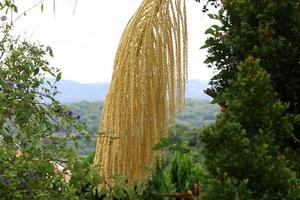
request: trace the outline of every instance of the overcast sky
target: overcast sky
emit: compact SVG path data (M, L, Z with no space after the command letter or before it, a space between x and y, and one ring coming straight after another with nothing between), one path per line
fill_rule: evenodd
M56 0L56 11L54 16L53 9L52 0L45 0L44 13L38 8L31 11L24 17L17 21L15 29L16 34L25 34L32 42L37 41L43 44L51 46L55 56L51 63L61 69L63 73L63 79L73 80L84 83L107 82L111 79L114 58L117 47L123 31L128 21L143 0L79 0L74 15L73 10L75 0ZM203 6L193 0L186 0L187 2L189 45L189 79L195 79L208 80L212 75L212 70L208 68L202 63L206 56L206 52L198 50L204 43L206 37L203 32L213 23L201 11ZM19 12L27 9L39 1L37 0L18 0Z

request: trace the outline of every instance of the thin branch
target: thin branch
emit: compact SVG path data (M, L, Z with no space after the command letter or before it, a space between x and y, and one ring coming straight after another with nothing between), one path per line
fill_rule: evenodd
M73 10L73 16L75 13L76 9L78 1L79 0L76 0L75 3Z
M23 13L19 15L13 22L14 23L18 20L24 15L26 15L26 13L30 11L40 5L44 2L44 0L40 0L38 3L34 4L34 5L23 12L21 12Z
M53 11L55 18L56 16L56 11L55 13L56 7L56 0L53 0Z

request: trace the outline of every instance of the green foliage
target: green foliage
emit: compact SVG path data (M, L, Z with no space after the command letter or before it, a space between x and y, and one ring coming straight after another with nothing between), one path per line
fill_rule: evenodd
M117 184L112 187L107 185L104 179L98 175L99 169L95 167L93 162L95 153L93 152L88 155L88 156L80 158L70 159L68 161L70 170L72 173L72 177L68 184L72 188L74 189L76 195L79 199L100 200L129 200L127 199L133 200L137 199L137 195L133 188L128 186L127 184ZM116 177L116 181L118 181L118 177Z
M192 167L192 161L190 155L185 154L181 154L175 153L170 169L170 177L175 189L175 191L181 192L182 191L187 191L190 187L191 189Z
M83 140L78 141L78 153L81 155L87 155L95 150L95 144L98 134L98 128L103 107L103 103L101 102L90 102L84 101L79 103L67 104L66 107L70 110L71 110L81 123L85 124L90 134L91 139L89 141Z
M97 188L99 184L103 183L103 179L99 176L99 171L95 166L94 168L93 163L94 153L90 153L87 157L79 158L69 157L67 161L67 165L69 166L69 170L72 172L72 176L68 184L71 188L74 188L76 192L76 196L80 199L98 199L99 195L97 190L95 189Z
M250 1L248 0L230 1L223 1L223 6L217 15L210 15L210 17L217 20L219 25L214 25L207 31L208 37L203 48L208 48L207 64L219 71L211 80L212 90L216 96L222 94L232 81L237 78L238 68L239 63L250 56L260 59L260 66L268 72L272 81L272 85L278 96L281 101L289 104L288 112L292 114L300 114L300 78L300 64L299 60L300 54L300 5L298 0L287 0L283 1L277 0L272 0L264 1L256 0ZM296 159L300 156L299 140L300 138L300 124L294 126L293 133L295 137L282 141L286 148L292 149L288 157L294 161L293 165L300 178L300 166Z
M183 111L178 113L177 115L176 122L179 126L184 126L191 129L196 128L198 128L204 125L206 125L215 121L216 116L219 111L219 107L215 105L210 103L209 101L203 100L191 99L187 99L185 103L185 105ZM181 135L180 131L177 132ZM199 93L201 92L200 90Z
M94 168L79 159L74 148L79 140L88 139L88 134L84 125L80 124L72 112L55 100L55 96L58 92L54 83L48 82L44 76L51 76L58 82L61 77L61 72L57 69L49 66L47 58L53 56L51 48L40 45L22 41L11 36L12 22L7 19L6 15L2 15L1 20L0 59L0 199L82 199L81 197L87 198L85 194L93 191L99 180L100 176L94 173ZM0 12L5 14L10 11L16 12L16 6L10 1L4 1L0 6ZM86 189L78 186L89 183L91 187ZM72 174L71 180L66 178Z
M150 200L171 199L168 197L164 197L163 194L178 192L178 193L191 191L194 184L199 185L204 180L202 179L206 173L199 163L192 163L192 157L190 153L183 153L180 151L175 150L170 159L158 164L155 172L147 183L146 187L140 199Z
M288 105L281 103L277 98L276 92L274 92L270 79L270 75L260 67L259 61L249 58L239 65L236 79L230 83L217 100L226 102L229 109L226 113L221 113L218 117L216 123L204 128L201 134L201 140L204 145L203 153L205 157L205 163L211 176L207 188L205 199L294 199L299 198L300 185L291 184L290 180L297 179L295 173L291 165L292 161L285 157L291 150L286 149L282 141L293 138L293 125L297 119L294 115L288 113Z
M177 151L183 153L190 153L190 150L185 142L181 141L179 142L173 141L168 138L162 138L159 143L155 144L153 148L153 150L162 150L162 149L166 150L166 149L171 152Z
M281 1L277 0L261 1L256 0L250 1L246 0L232 1L223 1L223 5L216 16L210 13L209 17L216 20L218 25L214 25L207 31L208 37L205 44L202 48L208 48L208 55L205 63L219 72L211 79L209 91L214 98L214 102L228 106L228 110L218 116L216 123L204 129L201 135L201 140L204 144L203 153L205 157L205 163L210 175L206 189L205 199L299 199L300 189L299 183L300 173L299 157L300 153L299 143L300 133L299 117L300 69L299 62L300 50L299 46L300 36L300 5L298 0L291 0Z

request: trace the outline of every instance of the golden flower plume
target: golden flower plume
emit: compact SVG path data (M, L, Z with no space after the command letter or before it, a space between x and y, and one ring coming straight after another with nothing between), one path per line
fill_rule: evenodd
M111 84L106 98L99 130L100 134L97 140L96 153L94 162L101 167L101 174L106 180L113 175L120 174L127 176L130 183L148 175L147 166L151 167L155 164L156 158L158 153L152 152L152 147L163 137L167 137L168 121L175 123L176 111L182 107L184 103L185 85L187 78L187 37L186 8L184 0L144 0L139 8L129 22L121 38L114 62L114 69Z

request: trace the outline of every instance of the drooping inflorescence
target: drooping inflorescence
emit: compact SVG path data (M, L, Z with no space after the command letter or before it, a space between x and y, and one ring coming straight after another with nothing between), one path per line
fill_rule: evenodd
M108 182L112 175L122 174L127 176L130 183L148 175L147 167L151 167L155 164L157 153L152 151L152 147L159 142L160 138L167 136L167 132L168 120L174 123L177 109L182 107L184 103L185 85L187 78L187 36L186 11L185 0L144 0L139 8L129 22L123 34L115 57L114 70L112 79L108 94L106 98L99 130L100 134L97 140L95 160L95 164L101 166L101 174Z

